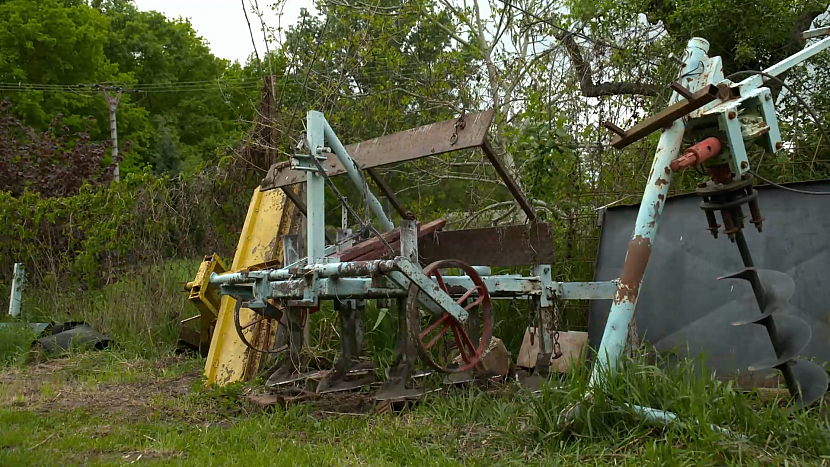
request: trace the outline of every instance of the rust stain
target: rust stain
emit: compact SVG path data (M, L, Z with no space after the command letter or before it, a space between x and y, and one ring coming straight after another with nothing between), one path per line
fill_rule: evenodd
M629 243L628 251L624 265L621 273L620 282L615 299L615 304L619 304L625 301L633 303L636 301L641 283L648 263L652 248L650 239L637 235Z
M658 194L658 199L662 201L665 200L665 195L661 193L662 194Z
M670 167L666 166L665 168L664 166L664 172L666 175L670 175L671 174L671 170Z
M656 182L655 183L656 186L660 187L669 184L669 181L663 178L658 178Z

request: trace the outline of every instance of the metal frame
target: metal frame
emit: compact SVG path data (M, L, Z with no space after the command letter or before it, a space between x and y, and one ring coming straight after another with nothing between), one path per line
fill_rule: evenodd
M351 157L349 148L378 156L376 148L399 144L402 137L417 142L429 142L430 150L426 153L405 149L393 158L395 163L431 154L472 147L481 147L529 219L536 220L535 210L505 169L484 136L492 116L492 111L477 114L378 139L367 149L365 143L344 147L321 112L309 111L307 117L307 128L305 138L306 153L294 155L289 166L273 167L263 184L269 189L286 187L297 180L297 172L305 172L307 221L306 240L306 258L278 268L210 275L210 285L219 288L220 294L232 296L246 303L246 307L264 315L269 313L271 299L287 305L289 320L295 309L317 307L322 299L338 302L371 299L397 299L400 306L410 294L413 287L420 291L418 302L434 312L447 312L461 325L466 325L469 314L456 300L466 292L475 288L473 278L465 275L443 277L448 291L441 290L433 279L421 272L418 253L418 227L398 201L395 208L404 218L400 232L392 231L393 225L360 170L379 165L365 157L360 163ZM400 255L390 259L342 261L338 259L338 245L325 246L324 196L327 178L345 172L358 189L386 234L378 236L378 245L386 237L400 248ZM552 314L556 299L611 299L616 290L616 282L600 283L562 283L552 281L551 264L533 264L531 275L491 275L488 267L474 266L491 297L495 299L525 299L538 309L542 322L538 325L549 332L543 332L542 355L549 355L554 351ZM409 355L405 360L412 362L411 344L400 343L399 353ZM411 370L398 366L392 379L407 378ZM453 131L448 141L436 142L436 131ZM369 174L383 192L390 189L376 173ZM398 341L412 339L407 335L401 335ZM469 298L474 300L480 295L474 291Z

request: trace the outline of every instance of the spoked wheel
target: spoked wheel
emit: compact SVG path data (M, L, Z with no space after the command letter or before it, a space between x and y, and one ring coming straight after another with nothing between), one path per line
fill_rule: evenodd
M249 309L244 309L241 302L237 299L233 315L234 325L238 336L245 346L256 352L266 354L276 354L284 351L287 347L280 342L274 342L274 340L279 341L279 333L281 325L278 319L274 319L270 317L258 314ZM249 341L245 334L251 327L255 328L251 331L253 338L253 342ZM248 312L242 312L243 309ZM241 315L247 315L242 318ZM273 349L269 347L278 347ZM245 323L241 323L244 319Z
M494 320L491 298L480 276L470 265L458 260L441 260L428 265L422 272L433 279L441 290L450 295L459 296L456 302L470 314L467 323L461 323L446 311L435 313L427 308L426 316L422 316L419 298L421 290L413 284L409 290L407 319L413 341L421 359L435 370L445 373L455 373L468 371L478 364L488 347L492 336ZM446 268L459 268L468 275L473 283L473 287L467 290L449 290L439 270ZM468 334L469 325L477 327ZM477 336L478 342L472 341ZM475 336L472 340L470 334Z

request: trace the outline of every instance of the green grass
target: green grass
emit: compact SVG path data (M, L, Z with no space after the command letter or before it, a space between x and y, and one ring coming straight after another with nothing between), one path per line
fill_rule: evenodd
M704 377L694 378L686 365L663 370L638 362L628 362L622 372L583 409L570 430L562 431L556 422L560 412L582 398L588 382L585 368L548 388L537 398L510 390L454 389L444 396L430 396L406 414L349 413L336 415L329 413L349 409L315 402L264 411L246 402L242 395L255 388L251 384L205 389L200 376L203 360L170 356L160 360L133 358L121 351L84 353L36 367L9 370L14 384L0 383L0 465L124 465L134 461L141 465L264 465L432 465L624 465L826 465L830 460L830 427L823 404L791 416L774 401L765 403L726 384ZM668 427L650 425L624 408L620 401L674 410L681 422ZM711 424L730 429L743 438L729 437L710 429Z
M401 415L365 413L333 400L265 411L245 401L245 393L263 390L255 383L205 389L201 376L204 360L172 356L180 317L194 314L179 281L191 280L199 262L182 261L144 268L96 290L77 290L46 282L37 290L26 290L23 314L31 321L83 320L113 337L119 347L102 352L71 353L49 360L32 362L27 348L33 337L26 327L0 327L0 466L59 465L243 465L624 465L830 465L830 428L824 404L791 416L777 401L762 402L756 394L746 394L727 384L710 378L705 368L694 372L691 364L653 365L631 360L582 410L567 431L559 427L558 414L584 399L589 368L585 367L533 397L511 390L454 389L444 396L429 396L411 411ZM395 317L385 316L372 304L367 309L365 354L387 367L394 341ZM503 302L496 309L496 332L515 356L524 331L526 311ZM338 348L337 319L330 308L324 308L312 319L312 336L326 341L316 351L333 359ZM620 402L674 411L680 422L667 427L648 424ZM739 439L711 429L712 424L742 435Z
M35 286L27 287L24 291L21 317L29 322L50 322L84 321L100 332L108 334L116 344L136 355L152 358L169 352L175 344L178 335L179 321L184 317L196 314L195 309L187 302L187 295L183 290L182 282L193 280L199 265L198 260L174 260L126 271L110 280L108 284L92 289L85 289L69 279L59 280L49 277L43 279ZM14 352L0 344L0 361L10 359L4 356Z

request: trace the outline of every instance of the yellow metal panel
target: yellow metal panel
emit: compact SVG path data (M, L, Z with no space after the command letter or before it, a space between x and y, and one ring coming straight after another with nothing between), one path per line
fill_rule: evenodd
M282 190L271 190L263 192L258 188L254 192L236 250L231 270L236 271L263 263L282 259L282 235L289 233L294 208L288 201ZM239 339L234 326L233 317L235 301L232 297L223 296L218 317L206 363L205 372L208 384L213 383L220 385L251 378L257 370L263 354L249 350ZM257 325L245 330L246 336L251 343L259 348L264 347L259 343L263 340L272 341L276 332L276 326L264 325ZM248 309L241 309L240 314L240 322L244 325L254 317L254 313Z

